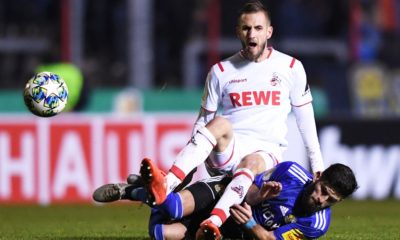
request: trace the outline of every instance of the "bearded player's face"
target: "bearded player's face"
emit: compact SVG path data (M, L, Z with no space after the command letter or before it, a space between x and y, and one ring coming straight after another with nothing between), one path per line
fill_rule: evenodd
M301 204L304 211L308 213L313 213L331 206L342 200L340 196L336 192L335 190L331 188L322 181L315 181L307 186L302 196L301 200Z
M267 40L271 37L273 29L272 28L269 21L266 16L264 12L256 12L254 13L242 14L239 19L237 30L237 35L241 41L243 54L248 60L253 61L259 61L264 59L266 57L262 54L266 51Z

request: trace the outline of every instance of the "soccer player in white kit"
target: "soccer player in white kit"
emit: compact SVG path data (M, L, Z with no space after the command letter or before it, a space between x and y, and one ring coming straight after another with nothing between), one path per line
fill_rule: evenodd
M218 227L230 216L229 210L232 205L241 203L254 179L255 175L273 167L282 160L282 153L288 145L285 137L287 130L286 120L289 113L293 111L309 157L312 170L315 176L321 173L324 169L316 128L312 103L312 98L302 63L296 59L267 46L267 42L273 34L269 13L260 2L246 3L240 12L237 27L237 35L242 44L242 49L232 56L214 65L207 76L200 113L194 127L192 139L177 156L176 160L166 176L148 158L142 161L141 174L156 205L162 204L169 194L186 176L193 169L204 162L211 175L224 173L233 175L233 179L212 212L210 218L204 221L200 226L214 225Z

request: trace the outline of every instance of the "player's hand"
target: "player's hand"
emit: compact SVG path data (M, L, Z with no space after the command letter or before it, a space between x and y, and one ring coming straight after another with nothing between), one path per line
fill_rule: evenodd
M313 179L314 181L318 180L321 176L322 172L320 171L318 171L313 174Z
M267 181L269 182L265 182L259 191L259 194L262 199L265 200L273 198L279 196L280 193L282 189L282 184L278 182L272 181Z
M230 213L236 223L241 224L246 224L251 218L252 220L252 213L250 205L248 205L245 201L242 205L236 204L233 205L230 209Z

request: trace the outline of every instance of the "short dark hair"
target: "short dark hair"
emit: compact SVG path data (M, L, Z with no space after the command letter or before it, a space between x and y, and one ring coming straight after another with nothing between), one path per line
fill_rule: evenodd
M241 9L240 8L238 20L238 24L239 26L240 18L243 14L245 14L260 12L264 12L265 15L270 24L271 22L271 18L270 13L264 5L258 0L253 0L255 1L252 1L245 3Z
M342 198L345 198L352 194L358 187L358 185L354 174L351 168L343 164L337 163L330 166L324 171L322 173L320 180L328 186L335 190Z

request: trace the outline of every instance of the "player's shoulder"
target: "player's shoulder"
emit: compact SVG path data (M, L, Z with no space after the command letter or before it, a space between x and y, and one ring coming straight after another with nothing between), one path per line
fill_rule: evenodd
M300 225L306 226L304 234L310 238L316 238L320 237L326 233L327 232L330 225L331 214L331 210L330 208L326 208L317 212L310 216L306 217L298 218L297 220Z
M296 179L303 184L304 184L312 179L312 174L299 164L295 162L289 161L284 161L286 162L282 162L277 165L273 175L275 175L274 177L278 178L282 176L288 177L294 179Z
M326 208L315 213L309 216L297 217L299 216L290 215L286 216L291 223L292 224L287 224L280 227L274 231L274 235L275 235L277 239L298 239L297 236L301 235L308 239L315 239L320 237L324 235L328 231L330 224L330 208Z
M213 65L211 69L217 76L229 73L235 70L237 65L242 61L243 61L243 59L240 54L240 52L237 53L231 56L220 61Z
M298 59L297 58L286 53L284 53L280 51L273 48L270 49L273 51L273 56L272 54L274 61L280 62L279 63L279 65L285 67L292 69L298 66L302 66L302 62Z

